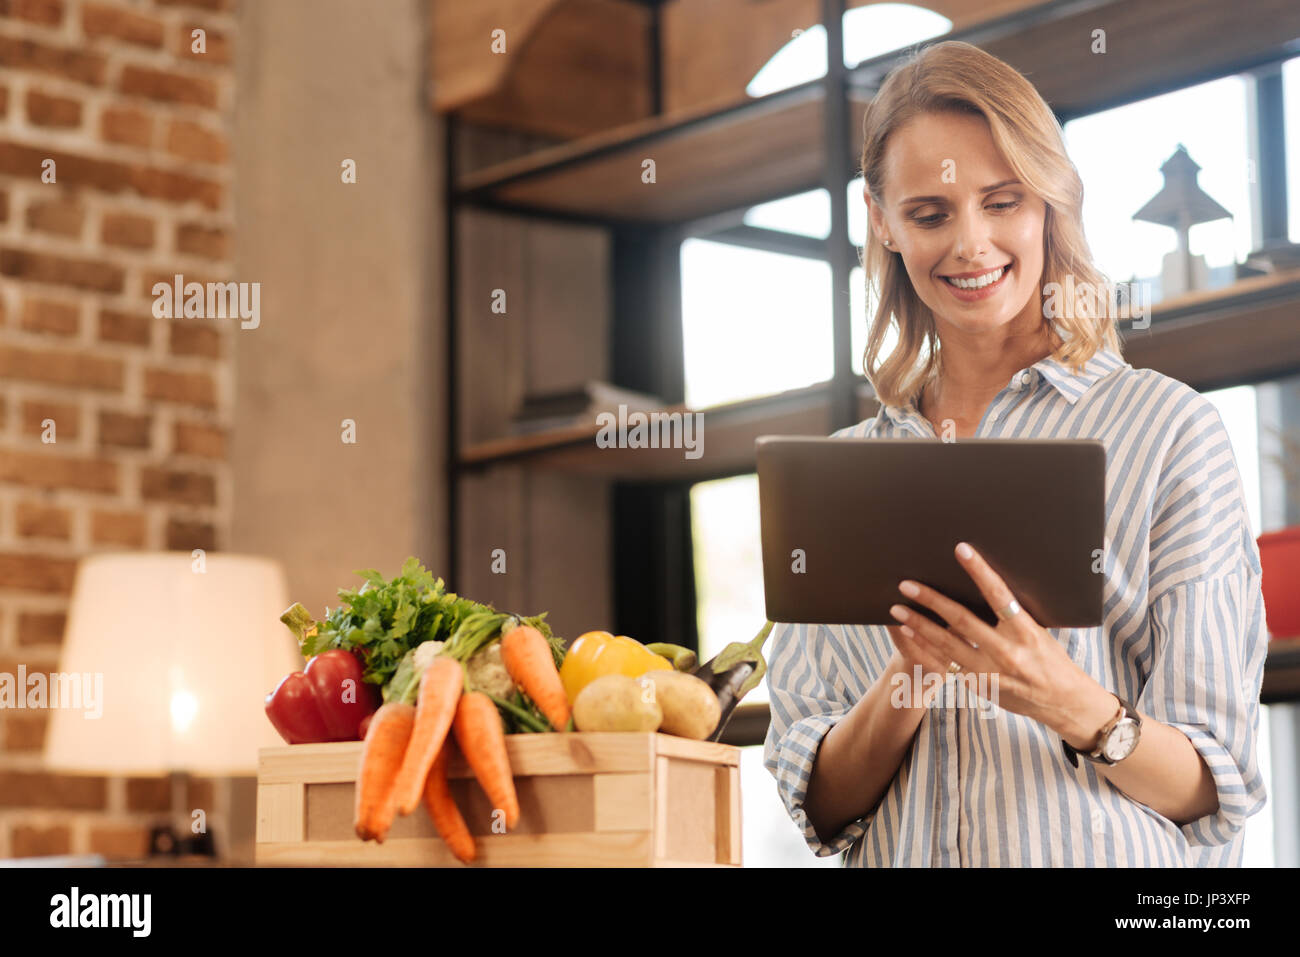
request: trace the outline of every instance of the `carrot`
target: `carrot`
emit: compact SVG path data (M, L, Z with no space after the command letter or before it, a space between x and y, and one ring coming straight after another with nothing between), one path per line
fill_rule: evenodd
M488 695L480 692L468 692L461 697L453 727L455 738L481 787L491 802L494 810L504 810L507 830L518 824L519 807L507 754L504 731L500 714Z
M520 625L501 638L502 661L510 676L537 706L556 730L564 730L570 717L570 706L549 645L544 637L537 629L527 625Z
M403 815L410 814L419 805L427 776L453 722L464 681L463 667L459 661L449 657L439 656L432 661L421 678L415 715L414 729L394 785L394 799L397 810Z
M393 786L413 729L416 710L412 705L390 701L376 712L366 735L356 787L355 831L362 840L374 839L380 843L384 840L394 817Z
M439 752L428 774L424 792L424 802L434 826L454 856L463 863L469 863L476 859L476 843L453 799L446 776L448 746L444 746Z

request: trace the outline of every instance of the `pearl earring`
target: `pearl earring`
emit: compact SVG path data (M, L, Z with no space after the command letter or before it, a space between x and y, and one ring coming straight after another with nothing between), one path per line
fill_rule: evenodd
M891 241L889 240L883 240L883 245L887 247L891 245Z

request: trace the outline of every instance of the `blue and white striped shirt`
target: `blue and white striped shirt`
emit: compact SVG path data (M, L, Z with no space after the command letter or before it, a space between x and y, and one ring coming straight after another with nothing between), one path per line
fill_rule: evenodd
M1087 759L1076 769L1065 759L1058 734L1033 719L999 708L989 718L971 706L927 708L897 774L875 811L851 822L829 842L821 842L802 809L820 740L882 674L895 649L884 626L778 624L773 631L768 677L772 714L763 757L789 813L819 857L845 851L845 866L1240 866L1245 819L1263 806L1266 792L1256 758L1260 692L1267 642L1259 558L1229 437L1214 406L1189 386L1151 370L1135 369L1112 350L1102 349L1077 373L1050 357L1018 372L992 402L974 436L981 438L1096 438L1107 448L1103 626L1049 630L1082 670L1150 717L1184 732L1212 770L1219 811L1181 826L1129 797L1101 777ZM833 436L937 439L931 425L914 406L883 406L878 415Z

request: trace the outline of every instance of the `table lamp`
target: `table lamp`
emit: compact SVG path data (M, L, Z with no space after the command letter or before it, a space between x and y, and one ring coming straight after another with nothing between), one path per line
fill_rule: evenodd
M278 619L289 603L283 570L277 561L244 555L134 552L85 557L78 568L58 670L66 693L81 685L82 701L53 703L45 751L45 765L52 770L130 775L171 774L175 815L184 774L236 776L256 774L258 748L284 744L264 714L264 698L284 676L305 664L292 635Z

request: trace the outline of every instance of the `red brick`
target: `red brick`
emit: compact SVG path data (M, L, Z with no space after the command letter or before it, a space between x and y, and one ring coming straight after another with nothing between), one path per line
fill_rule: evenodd
M0 248L0 274L26 280L74 287L97 292L119 293L123 291L124 269L108 263L10 248Z
M86 211L78 201L67 199L52 199L45 201L36 201L29 204L26 213L26 224L29 229L74 238L80 237Z
M148 167L139 167L132 170L131 179L132 188L142 196L174 203L197 202L212 210L220 209L223 199L223 189L220 183L183 173Z
M0 770L0 807L34 807L91 810L104 810L107 805L107 779L101 776L61 774L42 771Z
M21 38L0 35L0 62L12 70L47 74L72 80L86 85L101 86L105 79L106 56L96 53L89 53L73 48L61 47Z
M8 96L9 96L7 87L0 86L0 117L4 117L7 116L8 108Z
M103 111L100 118L100 136L105 141L148 148L152 140L152 118L144 111L132 108L107 107Z
M78 352L30 349L0 344L0 379L9 378L104 391L121 391L124 379L124 367L121 360L101 357Z
M17 624L17 641L20 646L61 644L66 626L66 615L61 612L19 612Z
M63 0L0 0L0 16L9 16L43 26L58 26L61 22L64 9Z
M169 125L166 138L166 149L179 158L203 163L218 164L226 162L229 154L227 141L224 135L203 125L185 120L173 120Z
M157 368L146 368L144 374L144 389L146 398L212 408L216 407L216 385L211 376L205 373L179 373Z
M208 227L198 223L182 223L177 226L176 235L176 247L179 252L215 260L226 260L230 255L229 232L221 227Z
M44 749L45 737L48 724L47 714L29 712L21 713L10 710L4 722L5 733L4 744L5 750L11 752L39 752Z
M157 467L145 467L141 474L141 497L146 501L162 501L197 506L216 505L215 478L211 475L171 470Z
M18 537L66 540L71 536L71 514L67 509L30 502L22 502L15 507L15 527Z
M166 533L167 549L188 552L196 548L208 551L216 551L216 535L214 526L208 523L194 522L171 518L167 522Z
M213 65L229 65L232 61L231 43L227 35L203 24L189 21L183 23L178 31L175 52L181 60L189 62L207 63ZM194 51L194 33L195 29L203 29L205 33L205 50L201 53Z
M202 423L177 421L174 425L173 451L178 454L186 454L223 461L226 457L226 434L224 429Z
M218 86L212 78L194 76L174 71L162 70L131 64L125 64L120 75L118 89L125 94L141 96L155 101L185 104L215 109L218 104Z
M153 319L151 314L125 313L101 307L99 315L99 337L101 341L116 342L147 346L150 342Z
M149 447L153 419L148 415L134 415L101 410L99 414L99 445L127 448L145 449Z
M168 811L171 805L171 783L168 777L128 777L125 781L127 811Z
M227 11L233 9L233 3L229 0L155 0L156 5L162 7L189 7L213 11Z
M47 333L65 336L74 336L78 333L80 306L74 303L32 298L25 298L21 324L22 329L30 332Z
M57 825L46 827L30 825L16 824L10 829L10 855L15 858L34 858L69 854L71 850L71 832L67 826Z
M0 140L0 173L26 178L39 178L46 158L54 160L59 183L87 187L111 193L115 193L130 189L143 196L179 203L193 201L213 210L220 209L224 194L221 183L187 174L145 166L133 166L116 161L93 158L58 150L38 148ZM4 38L0 37L0 53Z
M7 191L0 190L0 222L5 222L8 220L9 208Z
M170 350L173 355L189 355L220 359L221 351L220 333L207 319L182 319L171 321Z
M187 780L186 799L186 808L190 810L197 809L204 809L210 812L214 805L215 783L212 778L189 776Z
M56 402L51 400L36 399L24 401L22 408L22 425L21 430L23 434L38 438L45 432L44 421L54 420L56 441L63 438L73 439L78 436L80 423L80 408L77 404Z
M91 518L91 538L95 545L118 545L135 548L144 548L147 526L146 516L141 512L118 511L94 511Z
M83 186L109 192L119 192L132 187L132 168L117 161L99 159L53 149L35 147L8 141L0 141L0 172L38 182L42 173L44 160L50 159L55 162L57 182L64 185Z
M48 95L36 90L29 90L26 99L26 109L29 120L34 126L66 128L74 128L81 126L82 110L81 101L68 97Z
M82 8L82 29L86 36L92 39L106 37L141 46L161 47L164 36L164 27L162 21L121 8L97 3L86 3Z
M8 482L30 487L53 489L63 488L112 493L118 490L118 465L109 460L77 458L53 454L47 450L33 453L5 450L0 452L0 482Z
M142 825L124 825L120 826L93 826L90 833L90 851L110 860L142 860L147 857L150 845L150 831Z
M101 241L108 245L139 249L148 249L154 246L154 221L148 217L125 213L104 213L101 226Z
M66 595L71 596L77 563L75 559L57 558L27 554L0 554L0 589L14 589L24 591ZM0 797L0 806L4 798Z

